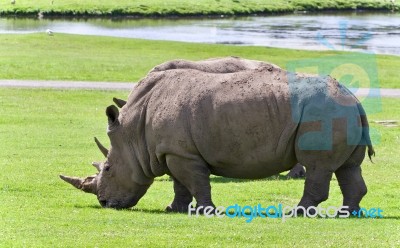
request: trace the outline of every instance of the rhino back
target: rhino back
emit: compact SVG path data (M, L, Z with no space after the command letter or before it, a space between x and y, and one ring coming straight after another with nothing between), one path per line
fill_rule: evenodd
M154 153L157 159L152 160L165 165L165 154L174 154L188 158L202 157L209 165L213 174L234 177L246 177L251 178L268 176L288 169L296 163L293 143L297 124L291 121L291 114L286 73L277 67L269 70L248 70L232 73L207 73L198 70L182 69L170 70L161 72L162 78L152 90L147 106L146 123L146 141L150 149L150 156Z

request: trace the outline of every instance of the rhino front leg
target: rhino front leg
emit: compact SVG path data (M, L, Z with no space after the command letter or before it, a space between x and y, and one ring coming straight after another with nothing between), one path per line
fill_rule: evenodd
M317 207L319 203L320 203L328 199L329 191L330 181L332 177L333 173L325 170L319 170L306 168L307 170L303 195L301 200L298 206L303 207L306 211L310 207ZM303 210L298 208L298 214L304 214ZM309 210L310 215L316 212L313 210Z
M210 172L208 168L207 163L200 157L196 157L190 159L174 155L167 155L166 159L168 168L169 168L171 175L183 185L197 201L197 208L203 209L207 207L215 208L211 198Z
M176 179L172 177L174 184L174 192L175 194L173 202L168 206L167 205L166 211L169 212L187 212L188 210L188 206L192 201L193 198L189 190L182 184Z

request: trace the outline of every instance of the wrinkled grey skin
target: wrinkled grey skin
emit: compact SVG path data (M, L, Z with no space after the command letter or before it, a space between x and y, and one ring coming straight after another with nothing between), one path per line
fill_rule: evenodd
M363 130L357 126L369 127L365 114L357 98L335 80L329 77L323 79L310 75L296 74L290 83L295 85L291 91L287 72L272 64L230 57L196 62L178 60L165 63L156 67L135 86L126 103L119 102L122 107L120 111L114 106L109 106L106 111L108 118L108 133L111 143L110 150L102 150L107 157L106 161L95 166L100 170L97 175L83 179L61 176L64 180L85 191L96 194L102 207L127 208L134 206L152 184L154 178L167 174L173 178L175 197L166 210L178 212L187 211L188 204L195 198L199 207L214 206L211 196L210 174L234 178L264 178L290 169L299 163L305 166L307 173L303 195L298 205L305 207L315 206L328 198L331 176L335 173L343 194L343 205L348 206L350 210L359 209L359 203L367 191L360 169L367 146L369 156L374 154L370 141L368 129ZM321 141L308 139L301 140L303 135L313 131L318 132L322 127L320 119L331 119L331 146L330 150L304 149L304 140L307 145ZM357 125L346 129L347 119L350 115L357 119ZM340 104L333 105L323 104L332 100ZM351 145L347 139L348 133L352 134ZM309 120L310 116L317 119Z

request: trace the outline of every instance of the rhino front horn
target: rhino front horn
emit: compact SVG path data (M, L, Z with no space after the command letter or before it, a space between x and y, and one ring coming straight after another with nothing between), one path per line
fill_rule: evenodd
M82 185L84 181L83 179L75 177L71 177L62 175L60 175L60 178L68 183L69 183L75 187L75 188L80 189L81 189Z
M97 188L96 179L95 181L96 176L90 176L85 179L83 179L76 177L72 177L61 175L60 174L60 178L70 184L74 186L75 188L83 190L85 192L90 193L97 194Z
M95 136L94 139L98 147L105 157L107 157L108 151L109 150L105 148L99 141Z

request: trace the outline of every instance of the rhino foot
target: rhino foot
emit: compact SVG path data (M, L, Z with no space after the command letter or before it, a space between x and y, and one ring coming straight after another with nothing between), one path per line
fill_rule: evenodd
M200 214L211 215L215 214L216 210L215 205L211 203L211 205L205 205L207 206L199 205L201 206L197 205L196 208L196 213Z
M173 188L174 186L174 192L175 194L173 202L168 206L164 209L168 212L177 212L181 213L189 211L188 210L188 206L192 201L193 198L191 194L187 188L176 179L172 177L174 183Z
M360 203L362 199L367 193L367 188L364 180L362 176L362 171L360 166L364 158L365 154L365 146L358 146L351 156L340 168L335 171L335 174L339 184L341 191L343 195L343 206L347 206L350 216L352 216L353 212L358 213L360 209Z
M214 204L203 206L205 205L198 205L194 206L194 203L187 204L183 204L179 205L174 203L172 203L168 206L167 206L165 210L168 212L188 213L189 213L189 211L193 214L201 214L201 215L205 213L208 214L214 214L216 210L214 209L216 209Z
M333 173L329 171L325 170L310 170L307 175L305 182L304 192L302 198L298 204L297 213L299 215L304 214L304 210L306 210L308 214L312 215L316 213L315 208L322 202L328 199L329 191L329 186Z
M186 213L188 212L188 205L186 204L187 205L181 204L176 204L172 203L166 207L165 211L168 212Z
M358 213L360 209L359 205L363 197L367 193L367 189L364 181L361 175L361 170L360 166L356 166L358 167L341 168L335 172L338 181L343 195L343 206L346 206L351 216L354 211Z
M306 172L301 164L297 163L290 171L287 175L288 178L301 178L305 177L306 173Z
M184 157L173 155L169 155L166 157L168 168L169 168L174 181L174 189L175 195L174 200L167 210L178 211L184 209L191 212L194 211L200 214L206 213L211 213L215 208L211 198L210 171L206 162L202 159L188 159ZM192 203L193 197L196 199L197 205L195 208Z

